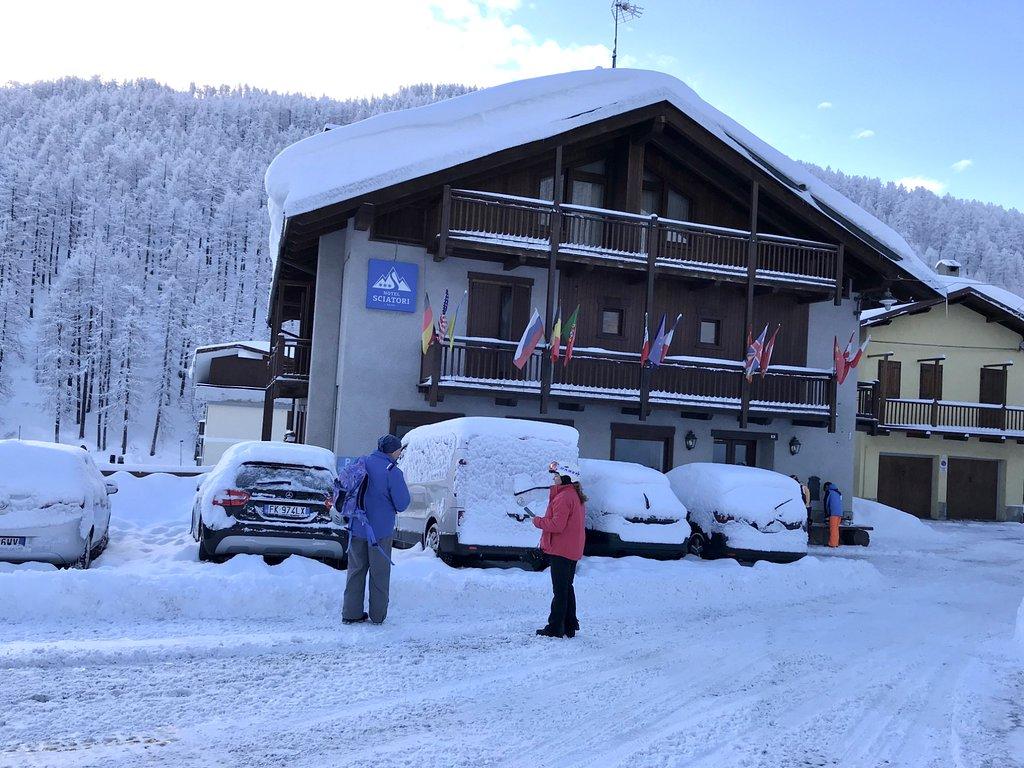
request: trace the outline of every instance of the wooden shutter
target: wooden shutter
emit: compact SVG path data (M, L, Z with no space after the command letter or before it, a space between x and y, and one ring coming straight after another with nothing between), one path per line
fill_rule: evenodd
M925 362L920 365L920 392L919 397L922 399L942 399L942 393L943 371L941 363L937 362Z
M1006 404L1007 377L1005 368L982 368L980 372L980 402L992 404Z
M878 377L880 385L880 395L884 398L896 398L900 397L901 387L901 365L900 361L880 359L878 363Z

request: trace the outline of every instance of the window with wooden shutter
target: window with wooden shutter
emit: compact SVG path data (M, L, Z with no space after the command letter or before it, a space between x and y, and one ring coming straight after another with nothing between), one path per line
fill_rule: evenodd
M920 378L919 397L922 399L935 400L942 400L942 391L943 371L941 363L937 361L931 361L920 363Z

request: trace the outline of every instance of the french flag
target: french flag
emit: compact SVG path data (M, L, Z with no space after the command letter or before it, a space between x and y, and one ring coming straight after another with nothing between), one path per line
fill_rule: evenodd
M516 367L521 370L526 364L533 352L544 337L544 323L535 307L529 322L517 347L513 361Z

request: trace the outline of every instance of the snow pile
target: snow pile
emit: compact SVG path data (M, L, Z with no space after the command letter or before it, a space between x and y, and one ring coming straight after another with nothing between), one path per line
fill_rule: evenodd
M97 511L103 507L107 495L104 480L89 454L80 448L61 444L23 440L7 439L0 442L0 524L7 530L69 522L80 517L83 539L94 525Z
M1015 638L1023 651L1024 649L1024 600L1022 600L1017 612L1015 632Z
M874 529L871 534L871 545L915 545L925 542L935 542L943 539L943 534L913 515L875 501L855 497L853 501L853 520L855 524L870 526Z
M787 530L783 524L796 524L807 520L799 484L791 478L780 473L758 468L708 463L691 463L676 468L667 473L672 489L688 509L690 519L707 533L721 530L728 538L730 548L762 551L799 552L807 550L807 533L800 528ZM735 519L724 523L716 521L715 513Z
M661 102L672 104L740 155L778 179L790 192L855 234L895 253L888 257L929 285L934 275L899 234L706 102L681 81L667 74L641 70L599 68L516 81L422 107L383 114L308 137L284 149L269 166L265 179L271 223L271 253L277 255L284 219L470 161Z
M551 484L547 469L551 461L578 461L578 434L574 428L562 425L522 420L484 417L465 417L416 428L405 435L406 451L399 463L410 485L450 479L453 498L450 502L465 512L459 532L459 542L469 544L537 548L541 532L528 522L520 523L508 516L522 511L516 502L517 478L527 474L540 485Z
M587 525L589 529L615 534L625 541L638 541L658 543L683 543L691 531L686 520L686 509L673 491L665 475L651 468L634 463L592 459L581 459L582 486L587 497Z
M199 488L202 518L208 528L215 530L227 527L233 522L221 507L211 504L215 495L227 488L235 487L240 466L250 462L273 463L322 468L336 474L336 458L334 453L321 447L301 444L269 441L247 441L232 445L224 454Z

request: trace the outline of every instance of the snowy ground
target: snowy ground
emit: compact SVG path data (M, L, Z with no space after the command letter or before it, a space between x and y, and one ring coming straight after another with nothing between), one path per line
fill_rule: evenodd
M871 549L812 550L812 556L792 565L587 559L577 581L582 631L573 641L534 638L546 612L549 576L513 570L451 570L421 552L398 553L390 618L384 626L339 626L341 573L295 557L273 568L253 557L237 557L226 565L198 564L187 533L190 480L157 476L143 481L120 475L111 547L90 572L58 571L42 566L0 566L0 767L63 766L611 766L962 766L1024 766L1024 629L1014 626L1023 595L1024 526L1011 524L924 524L874 508L858 508L881 528Z

